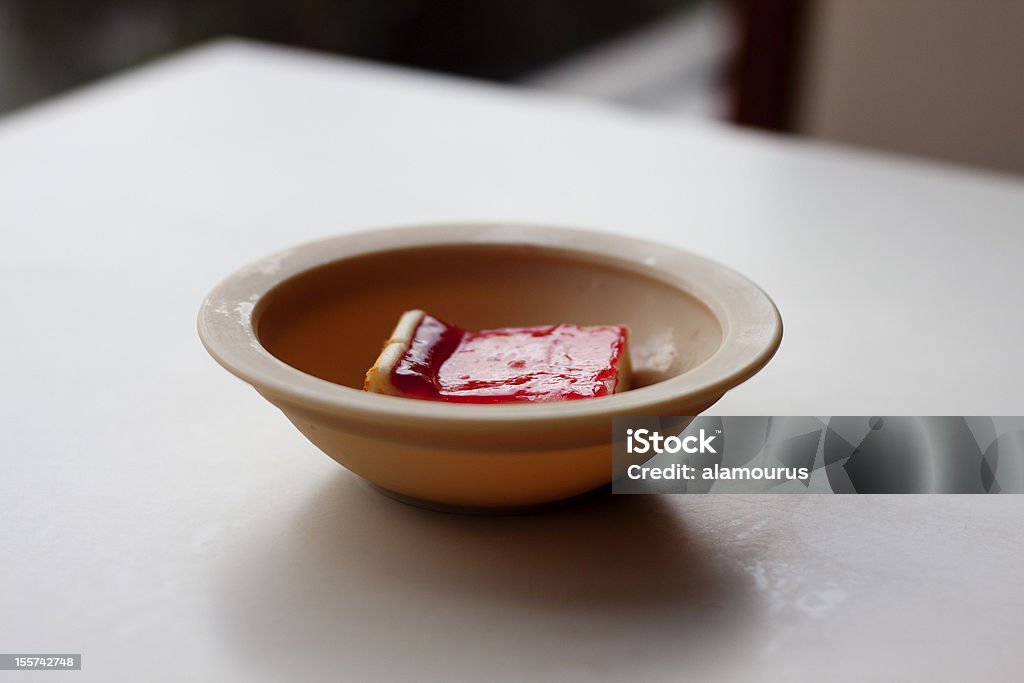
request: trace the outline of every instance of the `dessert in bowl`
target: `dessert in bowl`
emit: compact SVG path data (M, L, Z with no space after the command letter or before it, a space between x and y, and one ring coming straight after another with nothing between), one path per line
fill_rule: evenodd
M763 367L777 350L783 330L778 312L764 291L730 268L672 247L615 235L559 228L505 224L454 224L404 227L349 234L288 249L235 272L213 290L200 308L199 333L212 357L278 407L306 437L336 461L395 497L441 506L481 510L529 507L572 497L606 485L612 480L611 417L619 415L697 415ZM620 326L629 330L630 389L586 399L489 403L428 400L364 391L368 375L403 313L422 310L469 331L566 325L602 329Z
M492 330L466 331L417 309L403 314L374 364L367 373L364 389L372 392L418 399L484 404L570 400L606 396L629 388L631 367L628 349L628 328L624 326L584 326L568 324L500 328Z

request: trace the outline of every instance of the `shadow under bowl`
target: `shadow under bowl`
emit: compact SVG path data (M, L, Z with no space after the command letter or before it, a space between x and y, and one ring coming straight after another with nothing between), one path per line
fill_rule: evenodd
M612 481L611 417L623 415L697 415L763 367L777 350L783 333L780 315L767 295L749 280L720 264L664 245L608 234L549 227L502 224L453 224L384 229L341 236L292 248L239 270L213 290L199 310L199 333L205 347L222 366L249 383L281 410L310 441L347 468L401 498L466 508L521 508L577 496ZM570 323L585 325L629 325L634 388L608 397L573 401L498 405L470 405L399 398L362 392L363 378L402 311L418 307L467 329Z

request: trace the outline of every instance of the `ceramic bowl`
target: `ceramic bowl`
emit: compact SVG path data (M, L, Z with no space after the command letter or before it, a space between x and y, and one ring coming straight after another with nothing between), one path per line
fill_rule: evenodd
M727 267L675 248L616 235L541 226L476 224L416 226L349 234L291 248L236 271L213 290L202 305L198 322L200 337L212 357L278 407L304 435L330 457L388 493L407 500L466 509L489 510L534 506L576 496L611 482L611 417L618 415L697 415L764 366L780 345L782 326L776 306L760 288ZM467 405L392 397L362 392L363 378L402 311L418 307L467 329L566 323L629 325L635 388L609 397L573 401L498 405Z

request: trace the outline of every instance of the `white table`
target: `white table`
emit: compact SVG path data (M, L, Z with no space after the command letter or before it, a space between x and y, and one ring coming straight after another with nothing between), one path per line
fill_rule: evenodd
M1024 315L1024 183L1008 177L858 153L520 91L230 41L199 49L0 120L0 301L2 307L0 420L0 652L82 652L85 668L60 680L499 680L684 679L752 681L1020 680L1024 618L1024 497L617 497L551 515L498 519L463 518L409 508L374 493L306 442L269 404L206 357L194 332L194 314L207 289L238 265L292 243L368 226L451 219L525 220L631 232L703 253L747 273L776 299L787 326L782 349L766 370L715 406L721 414L1024 414Z

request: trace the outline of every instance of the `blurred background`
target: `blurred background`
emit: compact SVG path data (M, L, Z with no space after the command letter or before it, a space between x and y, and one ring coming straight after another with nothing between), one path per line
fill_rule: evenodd
M1014 173L1024 173L1024 90L1020 67L1024 66L1024 0L548 0L539 3L496 0L135 0L0 0L0 115L100 77L203 41L233 35L452 74L562 92L688 117L696 117Z

